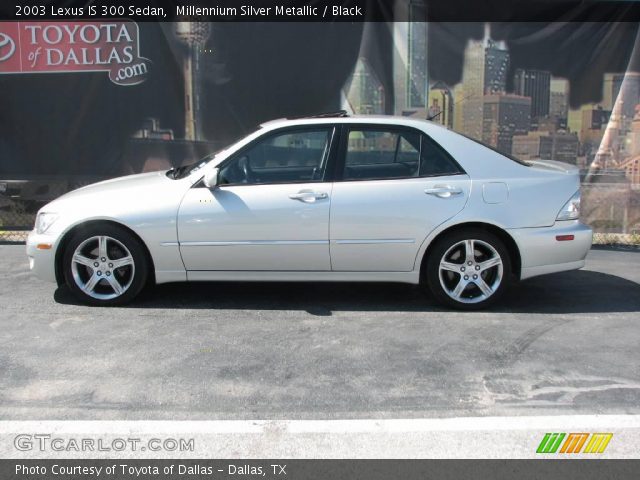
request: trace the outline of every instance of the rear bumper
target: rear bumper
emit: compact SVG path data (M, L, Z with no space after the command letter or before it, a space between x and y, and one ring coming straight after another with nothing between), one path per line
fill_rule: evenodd
M30 271L39 278L46 281L56 282L55 265L56 237L44 235L39 235L32 231L27 238L26 246L26 250L29 261ZM50 248L41 248L50 245Z
M552 227L512 229L508 230L518 245L521 257L521 271L520 280L540 275L562 271L578 269L584 266L586 257L592 245L592 229L576 220L556 222ZM572 240L559 241L556 237L565 236L573 236Z

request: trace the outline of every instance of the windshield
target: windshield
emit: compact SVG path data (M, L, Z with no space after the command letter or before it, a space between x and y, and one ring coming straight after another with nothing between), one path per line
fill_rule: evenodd
M222 152L231 148L238 143L251 136L254 132L252 134L245 136L239 140L232 143L226 147L209 154L194 163L171 169L167 171L167 176L173 179L179 179L184 178L201 169Z
M200 160L192 164L170 169L167 173L167 175L174 179L179 179L184 178L188 176L192 173L202 168L217 155L225 149L222 149L210 154L209 154Z

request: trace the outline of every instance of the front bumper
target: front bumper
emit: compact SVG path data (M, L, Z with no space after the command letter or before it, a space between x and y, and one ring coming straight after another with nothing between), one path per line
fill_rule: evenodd
M560 221L549 227L512 229L508 230L517 243L521 257L521 272L520 279L524 279L545 274L582 268L585 263L585 258L591 247L593 234L592 229L576 220L572 221ZM557 237L566 238L573 235L573 239L560 241Z
M29 261L30 270L39 278L46 281L56 282L55 266L56 238L45 234L37 234L34 229L28 236L26 244L26 250Z

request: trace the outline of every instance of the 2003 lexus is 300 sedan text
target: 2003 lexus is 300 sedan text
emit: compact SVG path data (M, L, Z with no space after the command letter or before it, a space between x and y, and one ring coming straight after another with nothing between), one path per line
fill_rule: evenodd
M579 222L579 171L572 165L551 161L521 162L431 122L403 117L347 116L340 113L301 119L272 121L228 148L193 165L164 171L134 175L93 184L63 195L41 209L26 246L31 268L41 278L64 284L85 303L95 305L121 304L134 299L148 282L217 281L346 281L401 282L424 285L440 303L463 309L482 308L494 303L515 280L582 267L592 241L592 230Z

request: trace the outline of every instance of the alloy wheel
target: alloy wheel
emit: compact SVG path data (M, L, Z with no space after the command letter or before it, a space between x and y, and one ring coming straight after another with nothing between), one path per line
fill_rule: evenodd
M492 296L498 289L503 279L504 268L502 260L496 249L486 241L475 239L466 239L456 243L445 252L440 261L438 274L441 286L449 297L458 302L469 304L482 302Z
M127 291L133 282L135 271L135 263L132 255L128 248L120 241L109 236L92 236L80 243L74 252L71 261L71 270L74 281L80 290L90 297L100 300L109 300L119 297Z

